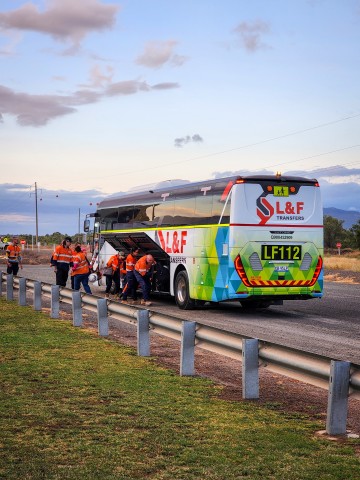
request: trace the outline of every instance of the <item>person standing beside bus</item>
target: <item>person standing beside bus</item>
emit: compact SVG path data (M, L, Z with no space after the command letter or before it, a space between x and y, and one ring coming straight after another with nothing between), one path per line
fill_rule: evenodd
M51 261L51 265L54 266L54 271L56 275L56 285L66 287L66 283L68 279L70 264L72 261L73 250L70 248L71 242L71 237L65 237L64 241L56 247Z
M125 259L125 255L123 251L119 251L109 259L106 266L112 268L112 275L106 274L106 283L105 298L109 298L110 291L111 289L112 283L114 280L115 288L114 295L118 295L120 292L120 279L121 271L123 268L123 264Z
M137 296L136 292L138 284L134 274L134 270L138 254L139 256L140 249L134 246L131 251L126 258L126 284L123 289L122 298L123 303L128 303L127 297L130 295L135 303L136 299L137 301Z
M151 282L153 271L153 267L156 263L154 257L150 254L148 254L143 256L136 262L134 270L134 274L137 281L141 287L143 296L143 298L140 304L148 306L152 304L150 300Z
M73 257L73 267L72 267L74 287L72 288L76 291L80 290L80 285L82 284L84 289L87 294L93 294L88 283L89 274L90 272L89 263L87 259L86 254L82 249L80 245L75 247L75 251Z
M19 268L19 266L22 270L22 265L21 248L18 244L18 239L17 237L13 237L13 239L12 244L8 245L6 249L7 261L7 274L10 274L17 275Z

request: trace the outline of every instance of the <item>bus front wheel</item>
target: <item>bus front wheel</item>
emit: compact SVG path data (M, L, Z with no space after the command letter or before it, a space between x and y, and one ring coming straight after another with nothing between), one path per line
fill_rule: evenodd
M194 308L196 302L190 298L189 287L189 282L187 273L184 271L180 271L177 275L175 279L174 289L175 299L177 306L181 309L189 310Z

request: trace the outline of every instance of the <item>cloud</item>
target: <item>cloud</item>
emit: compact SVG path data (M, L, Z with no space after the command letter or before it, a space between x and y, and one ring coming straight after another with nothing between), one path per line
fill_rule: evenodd
M175 66L181 66L187 59L187 57L174 54L173 51L176 46L178 42L171 40L166 41L152 41L147 43L144 48L144 52L136 58L136 64L151 68L161 68L164 64L169 63Z
M66 104L68 100L67 97L62 97L55 95L31 95L24 93L16 93L9 88L0 85L0 111L4 114L10 114L16 116L18 124L22 126L29 126L27 125L38 126L45 125L50 119L65 115L73 112L76 110L70 107Z
M191 136L188 135L184 137L178 138L175 139L174 142L175 147L182 148L184 145L192 142L197 143L203 142L203 138L198 134L195 134Z
M21 92L16 92L7 87L0 85L0 123L3 123L3 114L9 114L15 116L17 123L21 126L27 126L40 127L45 125L51 120L77 111L76 107L83 105L95 103L105 97L135 94L139 92L149 92L153 90L161 90L178 88L178 83L162 83L152 86L143 81L131 80L113 83L107 86L102 92L98 92L88 89L79 90L69 95L33 95ZM103 76L100 80L100 73L98 79L99 83L105 83L111 79L111 71L108 77Z
M261 49L265 49L270 48L267 44L262 41L262 36L270 32L269 24L263 21L259 20L252 23L242 22L236 26L233 30L238 37L240 43L243 48L247 51L252 53L257 51Z
M360 176L360 169L356 168L352 168L350 169L344 166L340 165L336 165L334 166L314 169L312 172L314 176L321 178L341 177L345 177ZM303 175L305 171L292 171L288 174L295 175Z
M55 40L70 43L74 52L79 47L82 39L91 32L97 31L101 31L112 28L115 23L115 18L119 8L117 5L105 4L98 0L50 0L46 3L47 7L43 12L33 3L29 2L17 9L7 12L0 13L0 28L9 30L34 31L52 36Z
M86 84L81 84L80 87L87 89L99 89L104 88L112 83L113 78L114 74L114 68L109 65L104 68L106 69L102 69L97 63L91 69L89 75L89 82Z

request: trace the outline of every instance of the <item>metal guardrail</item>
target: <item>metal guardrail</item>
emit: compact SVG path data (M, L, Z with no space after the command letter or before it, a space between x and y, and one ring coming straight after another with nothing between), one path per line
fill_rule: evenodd
M14 300L13 290L18 290L19 305L26 305L26 288L34 293L34 309L41 310L41 296L44 295L51 298L51 318L59 318L60 303L72 304L74 325L80 327L82 319L81 307L98 313L99 335L108 335L108 316L123 322L136 324L138 329L138 355L150 356L150 344L149 331L181 342L180 375L193 375L195 348L199 348L225 356L242 362L242 374L243 398L259 398L259 366L273 372L328 390L328 407L326 429L329 434L346 434L346 426L348 399L350 395L360 400L360 366L346 361L333 360L330 358L279 345L259 339L252 339L246 336L202 324L198 322L191 322L138 307L126 305L92 295L76 292L66 288L17 277L0 272L0 296L3 292L2 284L6 283L7 300Z

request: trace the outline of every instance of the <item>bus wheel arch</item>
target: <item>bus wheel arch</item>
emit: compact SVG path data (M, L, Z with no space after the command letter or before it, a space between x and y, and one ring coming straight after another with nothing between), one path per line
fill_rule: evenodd
M178 267L176 271L174 278L174 292L175 300L177 305L180 309L189 310L195 308L195 301L192 299L190 297L189 278L185 268Z

